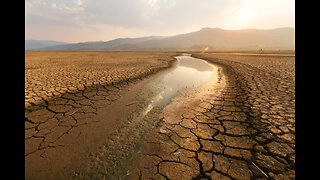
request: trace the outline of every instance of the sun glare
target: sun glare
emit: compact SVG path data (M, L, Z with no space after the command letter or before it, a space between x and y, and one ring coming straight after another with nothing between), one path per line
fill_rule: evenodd
M249 21L251 18L251 13L246 11L243 11L240 15L239 17L241 22L245 22L244 23Z

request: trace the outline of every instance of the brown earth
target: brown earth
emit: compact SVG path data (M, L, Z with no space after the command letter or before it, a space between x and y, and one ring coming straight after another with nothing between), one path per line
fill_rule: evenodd
M25 106L28 107L31 105L50 100L52 97L56 97L66 93L71 93L76 91L83 90L88 87L98 85L115 84L119 83L122 84L134 79L138 79L168 66L168 65L173 59L172 57L174 53L148 52L103 52L99 51L95 52L91 51L27 51L25 54Z
M250 56L230 54L193 54L193 56L205 59L220 67L219 84L205 87L200 93L192 92L177 99L164 109L160 117L155 117L156 129L144 122L127 124L123 123L142 107L147 95L144 81L134 81L169 66L175 53L141 52L26 52L26 113L25 117L26 165L26 179L112 179L109 174L126 172L124 179L266 179L295 179L295 58L282 56ZM135 132L126 129L135 129L142 129L147 143L136 145ZM126 156L132 156L130 163L124 167L116 161ZM128 154L126 148L135 147L136 155ZM123 138L132 143L122 147ZM109 135L115 138L106 139Z
M143 148L135 165L131 168L130 179L265 179L295 179L295 57L288 57L276 56L215 54L207 53L203 54L193 54L193 56L204 59L223 68L222 77L219 82L220 88L216 93L198 97L194 96L185 100L181 99L170 105L164 110L161 120Z
M160 70L170 67L173 61L175 53L142 52L44 52L27 51L25 57L25 171L26 179L68 179L86 166L82 164L88 164L90 153L96 151L97 145L105 142L107 137L121 127L126 120L144 104L142 96L147 96L139 80Z

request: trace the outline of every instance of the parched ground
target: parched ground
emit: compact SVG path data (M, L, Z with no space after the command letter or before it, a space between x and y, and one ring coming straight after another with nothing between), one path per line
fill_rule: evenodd
M73 52L63 51L27 51L25 54L25 155L26 179L71 179L62 170L72 167L72 163L77 164L82 161L80 154L87 156L90 152L89 148L94 148L97 144L99 139L103 140L104 136L113 131L122 123L121 119L127 119L125 111L130 112L135 110L134 103L138 92L130 94L131 90L130 85L140 79L170 66L174 60L175 53L159 52L103 52L77 51ZM111 105L116 108L107 108Z
M221 54L206 53L192 55L207 60L219 66L224 76L220 77L219 83L223 88L219 89L219 93L212 93L205 97L170 105L164 111L158 123L158 128L151 132L147 142L139 152L125 179L265 179L295 179L295 57L276 56ZM106 131L106 126L111 126L109 129L115 129L109 124L101 124L102 119L111 119L112 113L117 114L126 111L135 111L134 101L140 97L129 99L121 99L126 93L130 93L131 82L153 73L169 66L173 59L174 53L160 52L26 52L25 73L25 139L26 179L73 179L88 179L88 176L81 175L81 168L71 176L66 175L63 170L72 166L71 162L77 163L85 160L73 154L82 148L82 154L87 154L92 151L85 149L95 144L97 139ZM96 174L91 177L108 178L100 162L109 158L106 149L99 149L89 159L95 168L101 168L101 174ZM109 105L120 108L105 111ZM63 175L54 177L55 172ZM107 148L109 141L104 143ZM116 119L116 125L121 122ZM139 90L133 93L139 94Z
M49 100L53 97L59 96L67 92L68 93L83 90L88 87L99 85L105 86L107 84L125 83L131 80L143 77L159 69L167 67L172 60L173 53L145 52L107 52L73 51L27 51L25 54L25 106L28 107L35 104Z
M194 57L205 59L223 68L224 79L220 79L219 83L225 86L219 94L208 96L204 99L197 99L192 103L182 103L166 109L162 119L158 124L158 129L154 131L140 155L140 159L132 170L131 179L147 179L151 178L158 179L295 179L295 57L285 57L279 56L215 54L206 53L204 54L193 54Z

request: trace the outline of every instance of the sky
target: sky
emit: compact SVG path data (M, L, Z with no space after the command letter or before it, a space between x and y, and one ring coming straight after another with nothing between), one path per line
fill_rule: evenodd
M197 31L205 27L209 27L213 28L217 27L230 30L251 28L262 29L269 29L281 27L295 27L295 0L25 0L25 39L42 40L53 40L71 43L90 41L106 41L118 38L153 36L169 36Z

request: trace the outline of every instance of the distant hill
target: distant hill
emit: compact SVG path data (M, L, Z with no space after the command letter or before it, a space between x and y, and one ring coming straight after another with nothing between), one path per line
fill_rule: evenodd
M126 51L149 50L201 50L208 46L210 50L227 50L231 49L244 50L270 49L293 50L294 48L294 28L281 28L265 30L254 29L232 30L227 30L219 28L203 28L201 30L189 33L165 37L154 36L150 37L134 38L122 38L104 42L89 42L59 45L43 48L43 50L103 50Z
M52 46L67 44L64 42L55 41L47 40L25 40L25 49L28 50L43 48L46 48Z
M124 45L117 47L118 49L129 50L196 50L203 49L206 47L212 47L209 49L251 49L266 48L289 49L294 49L294 28L282 28L267 30L248 29L240 30L226 30L218 28L204 28L199 31L169 37L157 40L151 40L143 42L130 46Z
M152 39L158 39L163 37L157 36L149 36L151 37L132 38L120 38L108 41L101 41L89 42L75 43L69 44L59 45L43 48L41 49L46 50L107 50L112 49L115 47L125 44L134 44L138 43Z

